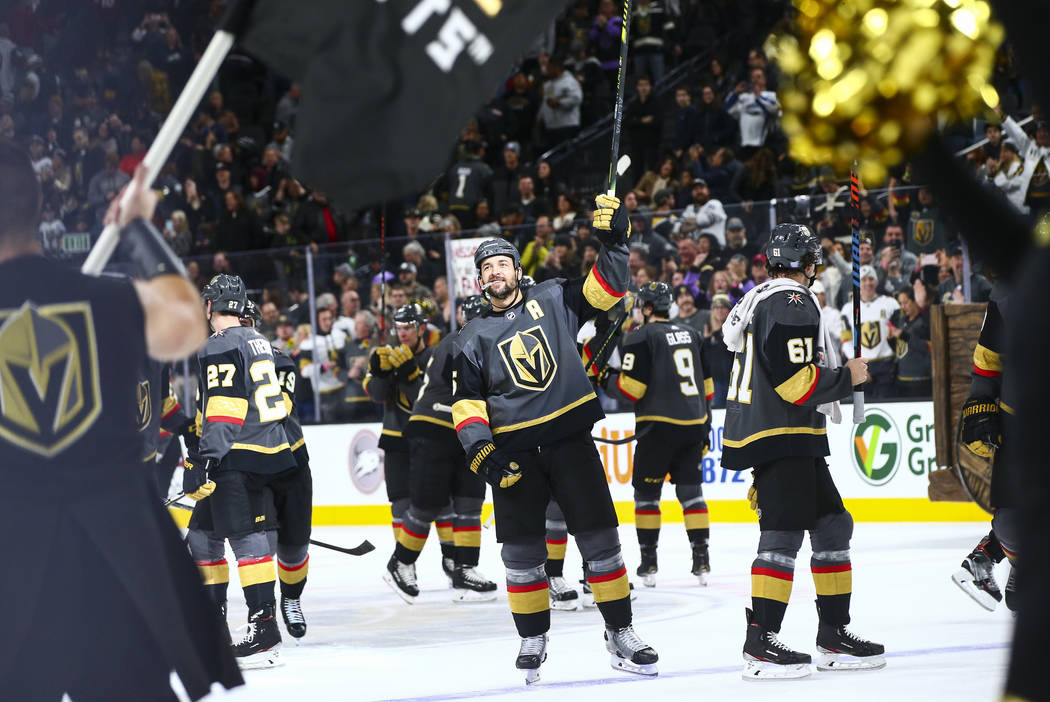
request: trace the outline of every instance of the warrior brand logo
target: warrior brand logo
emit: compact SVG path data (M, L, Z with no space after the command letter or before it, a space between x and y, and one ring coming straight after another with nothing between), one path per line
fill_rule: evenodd
M505 364L515 384L525 389L543 391L549 386L557 371L557 365L549 343L542 328L538 325L525 331L516 333L514 336L499 343L499 348Z
M152 413L152 405L150 399L151 392L150 391L151 385L149 380L139 382L137 390L138 418L138 431L142 431L146 429L151 421Z
M87 302L59 304L37 307L27 301L21 308L0 311L0 437L24 449L45 457L55 456L81 437L96 421L101 411L100 377L96 339L91 308Z
M854 448L854 462L864 480L875 486L886 484L894 475L899 467L901 450L901 441L899 433L890 417L878 410L870 409L866 413L865 421L856 426L853 436Z

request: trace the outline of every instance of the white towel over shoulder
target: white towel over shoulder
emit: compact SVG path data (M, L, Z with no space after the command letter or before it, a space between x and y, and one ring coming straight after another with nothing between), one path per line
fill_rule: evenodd
M816 296L808 287L788 278L775 278L767 281L751 289L733 308L723 327L724 341L728 349L734 353L744 349L744 333L751 321L755 308L759 302L779 292L798 291L806 293L820 312L820 304ZM822 315L818 315L820 319L817 343L818 347L818 365L830 369L834 369L840 366L838 354L834 351L838 348L839 341L830 337ZM838 401L819 405L817 409L837 424L841 422L841 412ZM830 353L825 349L832 349Z

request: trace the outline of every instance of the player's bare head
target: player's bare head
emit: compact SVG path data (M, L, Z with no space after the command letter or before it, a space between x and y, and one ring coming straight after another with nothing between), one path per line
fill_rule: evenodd
M0 200L3 204L4 213L0 220L0 247L23 247L37 242L37 231L41 197L40 185L26 152L9 140L0 140Z

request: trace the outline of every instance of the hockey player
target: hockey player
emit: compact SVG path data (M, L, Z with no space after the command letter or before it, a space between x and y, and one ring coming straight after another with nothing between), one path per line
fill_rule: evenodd
M615 668L645 675L656 675L657 652L640 640L633 628L628 582L616 530L617 519L601 462L589 432L595 421L604 415L578 356L576 336L584 320L614 305L625 293L628 273L626 244L631 230L626 212L616 197L598 196L593 226L603 244L598 260L585 279L551 279L523 291L517 286L523 274L517 249L503 239L486 240L477 248L474 259L480 285L493 306L457 335L453 381L453 420L471 468L493 486L496 527L507 575L508 595L515 624L522 639L516 666L526 671L526 682L535 682L544 659L550 619L545 537L545 514L552 496L564 510L568 531L575 536L597 604L605 621L605 642Z
M243 639L234 645L234 654L243 669L279 665L281 636L276 620L274 555L276 548L271 532L277 530L275 496L283 482L293 479L298 469L284 426L288 411L275 368L273 351L268 341L253 329L240 325L247 301L244 283L238 276L219 274L203 288L206 315L214 332L198 355L201 418L199 447L186 458L182 487L186 495L198 502L191 517L188 541L206 586L220 614L225 618L228 575L224 541L228 539L238 562L238 572L249 614L248 629Z
M384 405L383 426L378 447L384 450L384 467L387 495L391 505L393 531L397 543L402 541L403 519L410 505L410 461L409 446L404 434L415 400L423 383L423 370L433 350L425 344L426 319L418 304L405 304L395 311L393 321L400 345L395 348L388 345L377 347L369 359L369 369L362 386L373 402ZM451 581L454 573L454 549L451 506L447 506L437 517L437 529L441 546L443 570ZM415 563L406 566L396 578L389 562L382 577L400 597L405 598L406 592L398 583L415 582ZM425 538L426 534L411 533L406 538Z
M302 638L306 633L307 625L301 609L301 596L306 584L309 567L309 544L312 528L312 476L309 463L309 456L295 403L295 395L298 377L298 366L286 352L274 347L274 361L278 384L288 413L283 423L298 469L279 480L270 483L268 487L273 494L277 523L277 567L281 593L280 608L287 632L295 638ZM258 307L249 299L241 324L255 328L262 322Z
M1017 490L1008 485L1007 467L1011 462L1009 437L1016 401L1004 396L1003 318L1007 299L1001 288L995 288L988 306L978 342L974 352L970 394L964 406L962 416L962 440L968 450L984 458L993 458L990 501L994 509L991 532L981 540L964 560L952 579L959 587L984 608L992 612L1003 597L994 576L994 565L1007 558L1014 564L1017 557L1021 526L1020 510L1013 497ZM1006 605L1012 611L1016 610L1013 567L1006 584Z
M867 362L871 381L865 391L866 398L872 399L893 396L896 379L896 354L895 343L889 333L891 316L900 309L899 303L891 297L877 293L878 280L875 268L867 264L860 268L861 326L861 355ZM853 313L852 302L848 302L841 310L843 323L841 351L847 359L853 355L853 334L858 332L853 327Z
M660 499L664 480L669 475L683 509L686 531L692 550L692 573L705 586L710 568L708 547L709 517L702 490L701 461L709 446L711 421L708 403L713 396L714 384L702 359L699 334L687 326L671 323L668 316L672 300L671 286L662 282L651 282L641 287L638 297L644 324L629 334L623 344L620 372L610 374L606 384L610 391L614 387L635 404L636 438L633 478L637 535L641 552L641 561L637 573L647 587L654 587L657 570L657 546L661 523Z
M145 355L164 362L193 353L206 339L197 294L178 259L150 223L156 202L141 165L127 191L115 197L105 220L119 226L122 244L138 269L136 282L92 277L43 257L38 232L40 186L27 155L8 141L0 141L0 322L0 454L0 471L5 489L0 494L0 530L5 536L5 556L11 565L0 580L0 596L9 604L0 641L0 696L8 700L173 700L171 677L175 673L193 701L208 695L213 680L231 688L243 682L172 522L156 496L151 474L143 470L135 367Z
M451 500L453 507L454 568L452 582L455 602L495 600L497 586L477 571L480 552L481 528L481 512L486 486L484 480L466 469L463 451L456 436L451 415L452 392L451 388L452 366L451 356L455 335L450 334L437 345L426 365L423 382L405 431L410 457L410 505L403 519L403 525L385 576L401 597L411 604L420 593L415 578L414 565L425 543L431 524ZM488 304L479 294L467 299L462 306L465 323L477 316Z
M840 368L834 355L835 342L821 323L818 303L809 289L821 260L821 244L807 226L787 223L776 226L766 247L770 280L755 287L735 306L724 328L726 345L735 354L728 387L722 465L735 471L753 468L760 533L758 553L752 567L752 608L747 610L747 630L744 648L744 679L807 677L810 673L811 656L790 649L777 639L790 595L796 555L808 530L813 552L811 564L817 594L819 670L873 669L884 666L884 647L858 638L847 629L851 588L850 541L854 524L836 489L825 460L829 453L824 414L839 415L837 402L866 380L866 359L852 359Z

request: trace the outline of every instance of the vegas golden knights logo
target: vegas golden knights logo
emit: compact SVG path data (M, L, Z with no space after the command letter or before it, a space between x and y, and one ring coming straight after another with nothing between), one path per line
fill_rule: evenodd
M150 391L151 385L149 380L139 382L137 389L138 425L138 431L144 431L150 423L152 415L152 407L150 395Z
M20 309L0 310L0 438L41 456L52 457L66 449L86 432L98 418L102 409L99 366L95 332L90 304L84 302L39 306L26 302Z
M914 224L914 238L917 245L924 246L932 242L934 234L934 219L917 219Z
M861 322L861 340L863 348L874 349L882 342L881 331L881 325L879 321Z
M525 389L543 391L549 386L557 371L557 365L548 340L541 326L537 325L525 331L519 332L512 337L499 343L501 355L511 377L515 384Z

